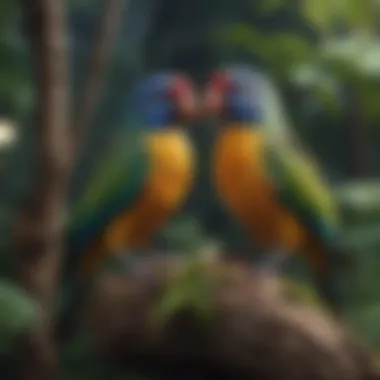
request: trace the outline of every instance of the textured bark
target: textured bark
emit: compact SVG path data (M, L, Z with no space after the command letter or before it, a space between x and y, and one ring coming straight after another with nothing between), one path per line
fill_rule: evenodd
M190 310L179 310L167 324L158 328L152 321L152 313L164 290L168 279L181 263L164 259L156 260L142 263L143 272L104 278L87 309L84 322L94 332L96 347L100 355L107 357L112 363L166 380L195 378L199 379L280 380L374 380L380 378L368 351L338 323L322 312L306 307L287 299L275 277L250 273L243 265L228 266L212 263L204 270L210 275L219 271L223 274L222 281L215 283L210 301L214 309L213 321L203 321Z
M39 326L21 341L19 349L19 379L41 380L58 378L58 368L56 348L52 338L54 304L58 284L61 255L61 245L64 217L65 194L69 171L70 145L68 131L68 87L66 32L66 13L62 1L40 0L25 0L24 5L28 36L30 38L36 67L38 95L36 133L38 138L37 155L37 171L34 185L29 198L24 206L16 226L15 240L19 272L19 280L26 290L40 302L41 310L41 320Z
M36 132L38 136L37 157L37 171L34 185L30 195L20 215L15 231L15 240L19 272L19 280L26 290L40 302L41 310L41 321L35 329L20 340L18 352L19 366L18 379L41 380L59 378L58 357L58 350L53 338L55 322L54 313L56 296L59 284L63 231L65 219L66 194L72 168L75 158L75 151L83 138L99 100L108 57L122 19L122 8L125 0L105 0L104 16L89 64L87 80L74 122L75 132L74 139L71 139L68 103L68 69L66 19L66 12L63 1L43 0L24 0L25 15L27 26L27 33L30 40L35 62L38 91L38 96Z

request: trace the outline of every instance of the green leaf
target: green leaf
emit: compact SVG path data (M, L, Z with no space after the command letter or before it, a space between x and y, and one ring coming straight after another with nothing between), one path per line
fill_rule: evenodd
M370 30L376 23L375 15L379 5L372 2L368 2L360 0L337 0L333 1L323 0L303 0L301 4L302 6L302 11L307 20L325 35L330 32L331 28L338 22L351 28L351 29Z
M378 5L374 2L370 1L352 0L340 0L337 4L341 5L336 8L336 13L340 15L340 19L345 21L348 26L355 29L362 29L371 30L375 22L376 9L379 10Z
M2 280L0 283L0 352L8 352L12 349L12 345L19 334L24 332L31 328L36 323L39 316L39 311L37 303L32 299L20 288L8 281Z
M352 33L348 36L336 38L328 38L320 47L320 57L324 64L330 67L334 70L335 75L349 79L351 83L353 78L357 82L356 76L360 81L367 79L371 80L380 78L380 69L378 63L380 56L380 45L376 39L366 34L358 33Z
M315 54L308 41L304 38L294 33L283 33L279 34L271 33L264 33L260 32L248 24L242 23L237 23L229 26L218 31L216 39L221 43L237 48L259 57L269 68L272 74L279 76L287 75L291 69L302 61L309 61Z
M301 5L302 3L302 11L305 18L313 25L324 33L329 31L333 21L333 14L332 9L328 0L302 0Z
M283 7L287 3L283 0L262 0L260 6L260 12L262 12L264 14L268 14L273 13L277 11Z
M185 309L191 309L203 320L209 320L212 315L212 299L211 294L212 288L215 283L215 279L211 274L206 271L203 258L197 257L189 260L175 277L169 283L165 292L156 309L155 316L155 321L161 325L166 323L179 312Z
M348 205L350 206L358 212L364 213L368 212L373 213L377 213L380 215L380 181L368 181L366 182L355 182L347 183L342 186L336 188L335 193L341 204Z
M351 316L351 322L356 331L364 338L367 344L374 348L380 348L380 330L378 327L378 323L380 316L380 303L376 303L364 308L354 311Z
M380 245L380 222L376 225L363 225L365 226L347 228L344 232L345 238L345 245L350 248L358 250L358 251L371 248L374 248Z
M285 295L288 299L293 300L297 302L305 304L309 306L315 307L320 309L324 307L323 303L315 291L312 286L300 281L297 281L289 277L282 277L281 282L284 288Z
M182 217L181 219L177 218L172 221L165 226L161 233L165 240L170 242L170 246L172 250L180 251L186 253L192 253L196 252L200 249L203 244L205 237L201 226L195 218L189 217Z
M243 49L250 51L255 48L259 53L261 55L264 49L264 41L262 37L261 33L256 30L249 24L241 23L236 23L222 28L216 31L215 36L216 43L237 46Z

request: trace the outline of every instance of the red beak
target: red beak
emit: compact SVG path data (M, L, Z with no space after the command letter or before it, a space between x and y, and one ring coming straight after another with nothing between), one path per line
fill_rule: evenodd
M203 104L203 113L208 116L216 116L220 114L223 108L224 93L226 89L227 83L227 79L224 74L220 73L214 73L211 77L206 87L204 95Z
M198 113L198 107L194 89L192 85L190 80L184 76L176 78L172 86L172 91L173 95L176 100L181 118L186 120L190 120L196 117Z

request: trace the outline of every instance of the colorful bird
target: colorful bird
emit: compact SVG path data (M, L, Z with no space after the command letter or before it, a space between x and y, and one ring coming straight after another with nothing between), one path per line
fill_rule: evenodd
M230 211L247 229L264 251L281 253L286 255L298 252L306 257L316 276L318 290L337 312L341 311L343 299L339 283L342 252L339 243L340 228L337 206L327 184L310 156L296 144L289 140L283 143L276 139L270 139L266 131L263 98L260 93L264 78L259 71L241 66L234 66L218 70L212 74L205 91L204 104L205 113L219 117L221 126L214 150L212 166L213 183L220 198Z
M151 237L157 230L181 205L191 190L195 172L195 157L193 149L183 124L189 121L196 114L196 100L190 80L186 77L175 74L160 74L150 76L139 83L132 93L132 99L139 117L141 126L133 138L122 137L105 158L101 168L96 168L94 174L88 183L87 189L78 201L71 218L69 232L69 254L81 258L82 269L87 273L91 273L106 255L117 255L125 251L137 249Z
M131 97L141 125L132 136L122 135L105 157L101 167L97 167L90 179L84 192L73 209L67 235L67 258L64 263L63 282L74 277L89 278L99 267L101 262L108 257L116 257L140 248L168 219L185 201L191 189L195 175L195 156L192 145L183 124L190 121L195 116L197 108L195 93L190 78L176 73L157 73L141 81L132 92Z

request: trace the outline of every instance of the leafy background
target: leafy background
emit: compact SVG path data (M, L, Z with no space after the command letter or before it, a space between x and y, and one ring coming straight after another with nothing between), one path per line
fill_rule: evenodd
M380 257L380 181L376 181L380 174L380 43L379 37L380 1L346 0L335 1L319 0L210 0L206 1L134 0L129 2L123 20L123 27L113 53L105 91L89 137L83 147L71 188L71 199L75 201L86 180L86 173L101 160L102 154L120 128L133 128L133 121L128 103L128 93L131 85L141 76L155 70L176 68L187 72L201 85L213 67L230 62L247 62L262 68L273 81L267 91L266 104L272 116L272 133L279 138L285 139L297 133L309 150L315 154L331 182L341 205L347 244L357 257L357 267L350 280L351 309L350 318L353 328L375 351L380 349ZM11 120L16 143L0 143L0 267L2 279L0 283L0 351L5 356L12 346L12 337L36 321L38 309L20 290L7 280L13 272L11 236L12 223L27 193L34 168L35 145L32 126L35 89L29 47L24 34L25 26L17 1L1 0L0 5L0 118ZM165 226L151 244L155 248L191 253L200 249L223 250L232 255L239 255L252 249L243 230L225 214L212 192L209 181L209 147L214 137L214 129L196 125L191 131L200 156L198 183L190 200L179 215ZM69 44L73 71L71 80L75 90L81 87L86 59L90 49L101 8L99 0L77 0L70 2L70 27ZM67 379L83 378L84 373L94 379L109 378L111 372L92 367L78 352L82 344L74 343L67 349ZM288 265L288 274L305 282L298 291L310 301L314 297L308 289L308 272L304 263L296 257ZM75 92L72 103L77 101Z

